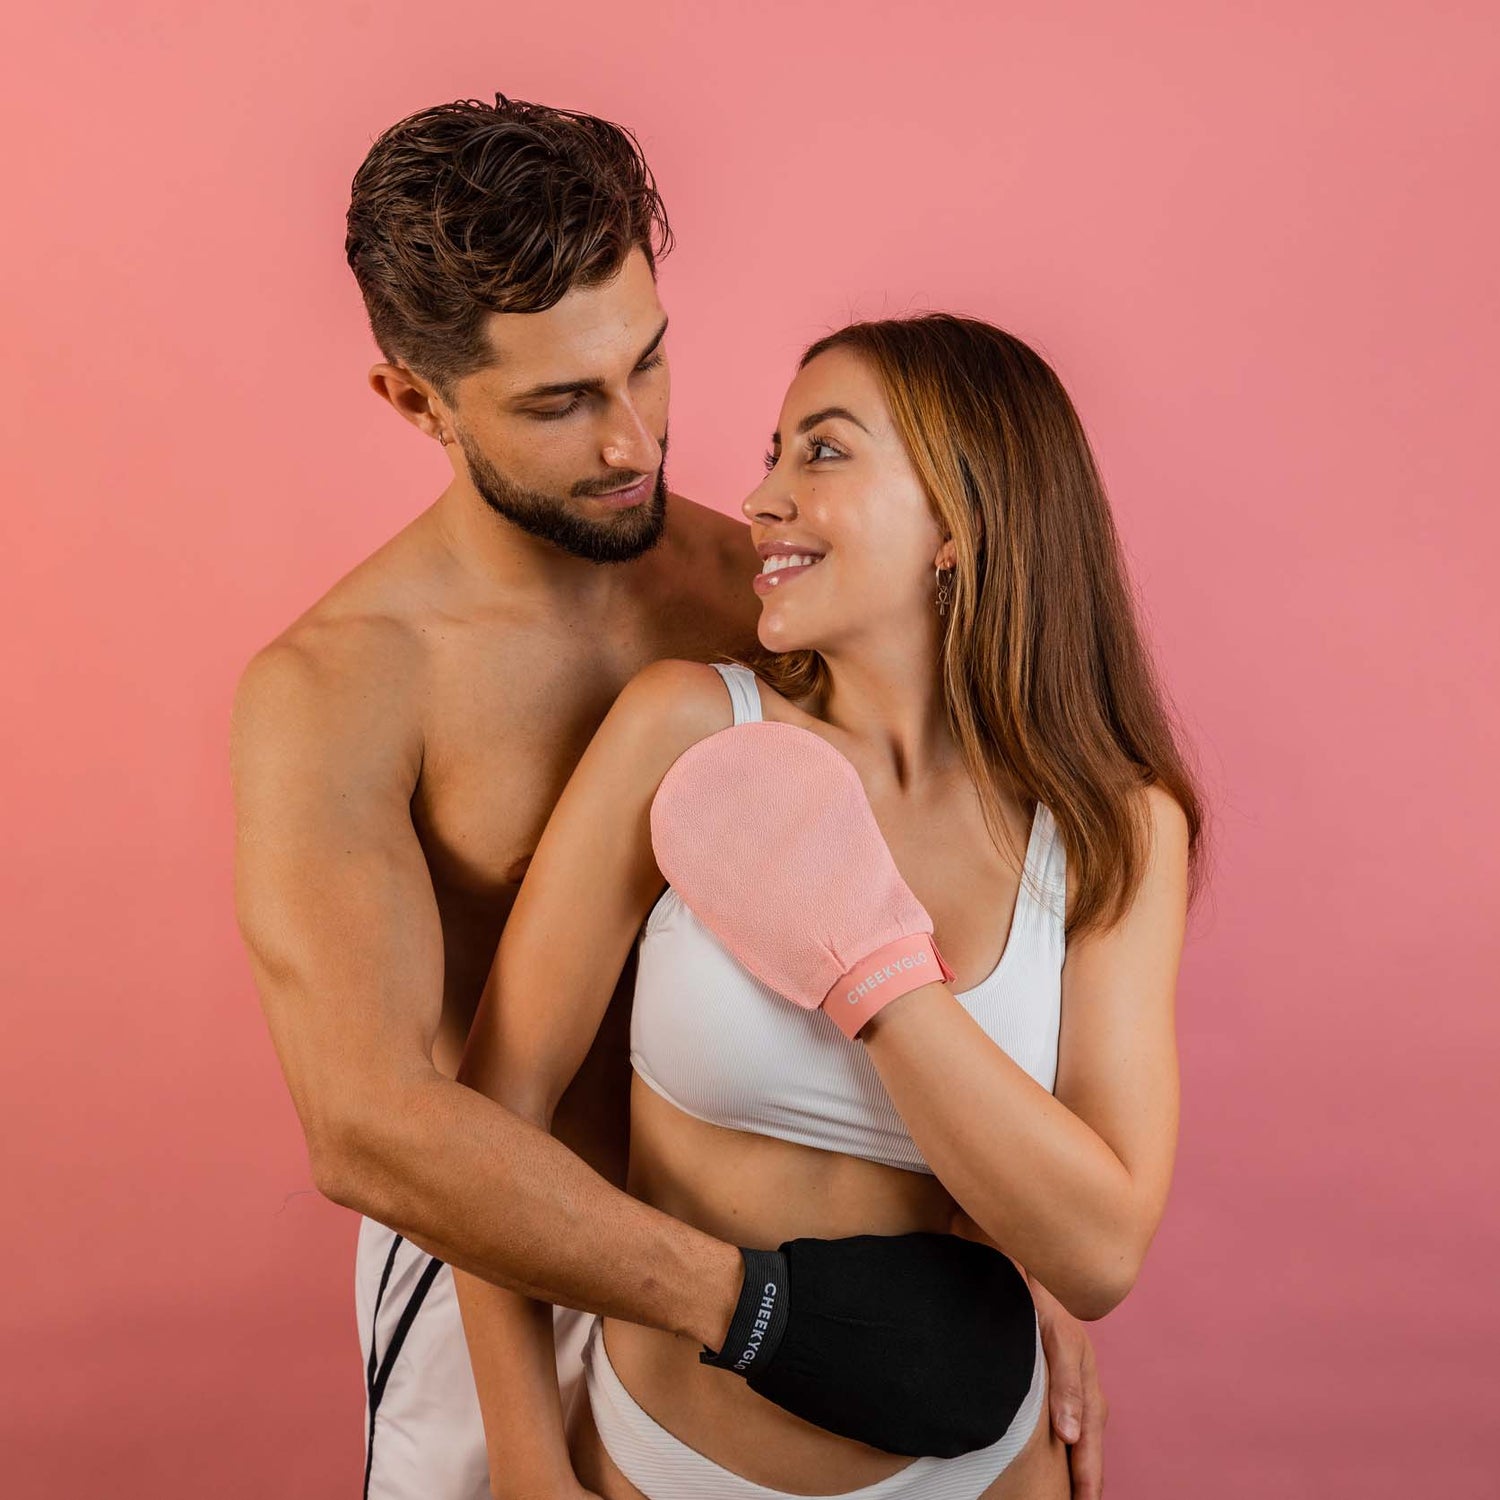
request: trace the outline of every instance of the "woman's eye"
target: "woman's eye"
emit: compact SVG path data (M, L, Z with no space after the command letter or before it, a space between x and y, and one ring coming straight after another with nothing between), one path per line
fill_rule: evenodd
M816 437L810 437L807 441L806 461L810 463L823 461L827 458L840 458L845 456L839 448L831 443ZM779 460L779 454L774 450L768 450L763 456L764 467L768 473L774 469Z
M636 373L644 373L654 370L662 365L665 355L659 351L636 367Z

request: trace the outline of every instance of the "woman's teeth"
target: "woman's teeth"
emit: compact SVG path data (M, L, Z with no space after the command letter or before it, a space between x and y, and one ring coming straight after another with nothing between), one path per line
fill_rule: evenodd
M762 575L772 573L788 567L811 565L819 560L819 556L812 554L794 554L782 556L773 556L766 559L761 570Z

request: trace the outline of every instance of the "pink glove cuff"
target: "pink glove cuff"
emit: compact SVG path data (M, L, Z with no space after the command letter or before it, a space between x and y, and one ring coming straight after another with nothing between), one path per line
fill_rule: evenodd
M955 976L938 951L930 933L917 932L876 950L833 985L821 1006L848 1038L854 1039L866 1023L890 1002L924 985L951 982Z

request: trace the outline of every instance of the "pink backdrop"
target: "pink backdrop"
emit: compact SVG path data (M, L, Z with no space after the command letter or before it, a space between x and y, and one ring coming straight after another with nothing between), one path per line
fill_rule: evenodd
M641 133L681 238L662 280L674 323L676 487L727 510L746 492L798 347L847 316L941 306L986 315L1033 341L1059 367L1095 439L1167 676L1197 745L1218 821L1217 883L1196 921L1181 988L1184 1132L1173 1202L1135 1295L1096 1330L1112 1405L1108 1466L1114 1500L1492 1494L1498 1200L1481 1186L1495 1124L1500 617L1496 618L1497 34L1490 4L943 3L573 4L79 4L13 21L5 82L4 417L7 856L2 868L7 1285L0 1317L0 1444L9 1496L325 1497L358 1493L361 1392L350 1296L353 1219L316 1197L232 923L225 725L233 678L251 651L436 493L440 460L363 388L372 350L340 251L348 180L374 133L418 106L495 89L617 117Z

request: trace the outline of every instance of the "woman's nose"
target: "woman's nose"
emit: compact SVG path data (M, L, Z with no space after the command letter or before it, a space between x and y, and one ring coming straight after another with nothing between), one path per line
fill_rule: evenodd
M768 474L766 478L742 503L742 512L750 522L765 524L776 521L785 521L795 518L797 511L795 500L783 482L779 483L774 474Z

